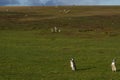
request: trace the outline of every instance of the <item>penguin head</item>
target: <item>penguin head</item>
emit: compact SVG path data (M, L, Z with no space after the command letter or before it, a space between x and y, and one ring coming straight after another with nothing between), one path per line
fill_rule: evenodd
M72 61L74 61L74 58L71 58Z
M115 62L116 61L115 57L112 62Z

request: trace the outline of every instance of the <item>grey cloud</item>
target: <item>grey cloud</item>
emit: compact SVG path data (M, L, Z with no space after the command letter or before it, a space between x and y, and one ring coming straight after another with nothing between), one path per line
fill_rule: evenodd
M45 5L49 6L60 5L97 5L101 4L99 5L106 4L120 4L120 1L118 0L0 0L0 5L4 6L5 5L17 5L32 6L38 6Z
M44 5L50 6L55 5L61 5L65 4L60 1L56 1L58 0L54 1L56 0L52 1L54 0L51 0L47 1Z
M29 5L36 6L43 5L41 1L39 0L28 0Z
M9 5L19 4L18 0L1 0L0 3L1 6L7 5L11 4Z

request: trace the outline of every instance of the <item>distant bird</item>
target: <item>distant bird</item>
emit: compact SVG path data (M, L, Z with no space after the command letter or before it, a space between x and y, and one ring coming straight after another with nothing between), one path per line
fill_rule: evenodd
M57 32L57 27L54 27L54 32Z
M73 58L71 58L70 62L70 66L73 71L76 71L76 66L75 62Z
M115 60L114 58L111 64L111 67L113 72L116 72L116 67Z
M60 28L59 30L58 28L58 32L61 32Z

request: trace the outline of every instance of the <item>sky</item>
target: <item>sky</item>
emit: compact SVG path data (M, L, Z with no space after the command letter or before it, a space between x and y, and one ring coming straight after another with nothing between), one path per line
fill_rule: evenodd
M42 5L46 6L50 6L61 5L120 5L120 0L0 0L0 6L44 6Z

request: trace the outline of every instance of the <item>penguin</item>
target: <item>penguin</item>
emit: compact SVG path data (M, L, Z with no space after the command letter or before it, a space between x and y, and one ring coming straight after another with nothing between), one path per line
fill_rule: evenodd
M116 65L115 60L114 58L111 64L111 67L113 72L116 72Z
M71 58L70 62L70 66L73 71L76 71L76 66L75 62L73 58Z

